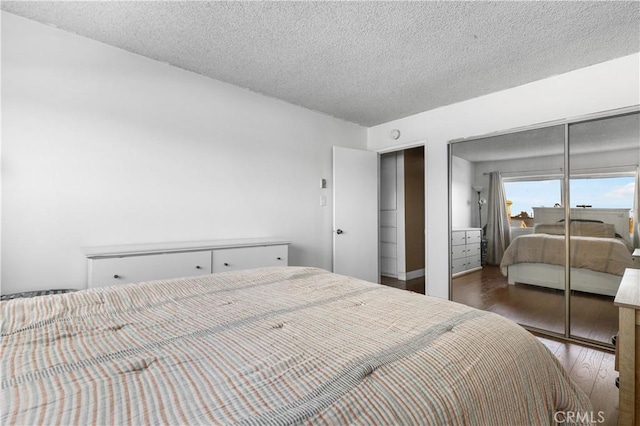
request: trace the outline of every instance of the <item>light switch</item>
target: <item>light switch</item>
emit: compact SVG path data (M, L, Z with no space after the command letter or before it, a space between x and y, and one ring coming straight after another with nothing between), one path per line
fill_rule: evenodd
M320 201L320 206L326 206L326 196L322 195L321 194Z

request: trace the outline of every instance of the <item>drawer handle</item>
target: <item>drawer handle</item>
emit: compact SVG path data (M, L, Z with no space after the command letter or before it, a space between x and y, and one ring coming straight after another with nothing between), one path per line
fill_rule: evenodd
M224 263L224 266L229 266L229 263Z
M120 276L117 274L116 273L113 277L116 279L120 279L122 277Z
M198 265L196 265L196 269L202 269L202 267Z

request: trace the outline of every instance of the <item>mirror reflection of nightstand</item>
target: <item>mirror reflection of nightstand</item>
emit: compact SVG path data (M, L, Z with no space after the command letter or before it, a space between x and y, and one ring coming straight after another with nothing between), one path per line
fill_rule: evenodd
M636 269L640 269L640 248L636 249L635 249L632 255L633 264L632 268Z

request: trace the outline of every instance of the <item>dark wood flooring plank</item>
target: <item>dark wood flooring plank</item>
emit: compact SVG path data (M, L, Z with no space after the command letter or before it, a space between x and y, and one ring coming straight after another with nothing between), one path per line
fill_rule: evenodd
M616 425L618 418L618 389L615 385L615 380L618 376L618 372L614 370L615 355L605 352L592 389L590 396L595 413L602 412L604 419L603 425Z
M576 344L570 343L566 343L559 347L554 354L566 371L570 372L573 368L577 360L580 358L583 351L589 349L587 348Z
M522 284L510 285L497 266L485 266L482 270L457 277L453 281L452 292L454 301L502 315L521 324L564 334L564 314L565 304L563 291ZM572 292L571 300L572 324L572 335L596 340L605 343L610 343L611 336L616 333L618 326L618 314L612 297L578 292Z
M591 394L596 379L600 371L601 366L605 352L593 350L589 348L584 348L580 353L569 373L571 378L584 390L587 395Z
M615 384L615 379L619 375L614 369L614 354L596 349L581 346L573 343L560 341L540 336L535 336L552 351L559 360L562 366L569 372L572 379L590 398L594 411L593 418L597 421L603 419L602 425L616 425L618 416L618 390Z
M541 336L536 335L537 339L543 343L554 355L558 348L564 344L555 340L551 339Z

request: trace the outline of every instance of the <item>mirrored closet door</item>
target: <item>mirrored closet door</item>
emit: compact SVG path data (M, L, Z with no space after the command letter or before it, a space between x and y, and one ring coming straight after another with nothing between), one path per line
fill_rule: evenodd
M571 225L570 318L571 336L609 344L612 337L618 331L618 310L613 303L624 269L633 265L632 253L637 246L633 240L633 228L637 221L637 215L634 211L634 201L637 196L636 177L640 155L640 116L636 113L626 115L580 122L569 124L568 129L570 160L570 185L569 198Z
M553 226L546 229L548 234L536 233L537 217L535 209L544 208L562 214L563 209L555 207L562 205L562 171L564 166L565 126L555 126L454 143L450 144L451 172L451 232L452 300L502 315L523 325L562 334L565 330L564 267L564 235ZM462 245L464 235L469 243L469 233L480 233L480 268L459 267L459 261L473 267L467 256L476 246Z
M529 328L554 335L609 344L617 329L617 310L612 303L625 267L633 267L632 253L638 246L631 232L639 217L633 206L638 204L637 172L640 161L640 142L638 112L596 119L578 120L551 126L543 126L450 143L451 300L500 314Z

